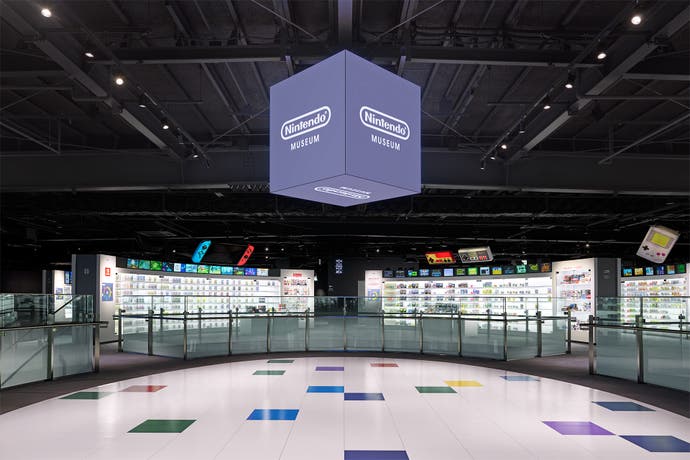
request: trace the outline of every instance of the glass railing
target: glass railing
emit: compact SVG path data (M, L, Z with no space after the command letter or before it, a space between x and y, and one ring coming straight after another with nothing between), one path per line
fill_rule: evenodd
M590 319L590 323L593 327L590 332L590 372L615 377L690 391L690 326L687 321L689 297L632 298L627 297L597 299L598 310L597 316Z
M93 304L91 296L77 295L9 294L0 294L0 389L37 381L48 380L68 375L97 371L99 366L98 329L102 324L93 321Z
M537 298L486 298L483 305L475 298L457 298L457 305L452 306L445 301L423 311L381 311L380 298L349 297L259 297L245 296L225 297L155 296L137 296L136 302L130 299L122 303L132 307L115 315L121 351L187 358L233 354L293 351L385 351L459 355L500 359L515 359L566 353L568 349L569 315L553 316L550 298L540 299L546 313L537 309ZM523 306L532 301L535 309L510 312L510 302ZM306 307L301 311L288 309L292 304ZM265 310L275 304L276 310ZM185 311L191 304L196 309Z

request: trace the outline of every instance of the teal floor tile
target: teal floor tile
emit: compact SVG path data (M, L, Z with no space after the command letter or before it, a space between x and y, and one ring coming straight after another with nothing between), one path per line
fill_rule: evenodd
M446 386L416 386L417 391L420 393L457 393L453 388Z
M79 392L68 395L60 398L61 399L67 399L88 400L96 400L101 399L110 395L114 393L109 392L83 391L84 392Z
M285 372L285 370L258 370L253 373L253 375L283 375Z
M271 359L267 361L268 363L285 364L290 364L294 362L294 360L292 359Z

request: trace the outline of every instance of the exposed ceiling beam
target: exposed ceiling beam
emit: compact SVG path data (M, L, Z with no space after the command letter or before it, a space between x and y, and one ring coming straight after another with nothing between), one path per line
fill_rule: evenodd
M20 127L10 123L9 121L5 121L0 119L0 126L1 126L17 134L23 138L36 144L56 154L60 154L59 150L48 144L44 141L33 135L27 132Z
M239 62L278 62L284 60L284 55L290 55L294 59L321 59L328 56L322 44L312 44L306 43L286 46L272 45L253 45L209 47L137 48L119 48L111 50L120 63L132 65L236 63ZM587 68L602 65L588 60L573 65L572 62L578 54L570 51L548 50L541 50L423 46L411 46L406 48L407 61L417 63L465 64L508 66L555 67L576 67ZM395 62L401 55L400 47L383 45L369 48L361 47L353 47L353 52L372 57L375 62ZM109 65L114 63L109 59L95 59L93 63Z
M352 37L353 15L352 11L353 7L353 0L337 0L338 30L338 42L342 45L348 47L352 44L353 36Z
M690 81L690 60L686 59L680 59L656 58L652 57L637 65L628 72L624 73L621 78L631 80L653 80L676 81Z
M614 66L598 82L588 89L587 93L593 95L601 95L615 84L628 72L638 64L657 48L662 39L672 36L688 23L690 19L690 7L686 7L672 18L651 37L634 37L641 42L637 48L632 50L626 50L622 53L624 57ZM590 98L580 98L537 133L527 142L523 146L521 150L523 152L531 150L557 130L594 100ZM519 156L515 154L510 160L515 160ZM630 39L624 36L621 40Z

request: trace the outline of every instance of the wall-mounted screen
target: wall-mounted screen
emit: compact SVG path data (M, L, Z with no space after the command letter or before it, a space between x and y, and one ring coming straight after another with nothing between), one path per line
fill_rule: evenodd
M676 274L676 269L675 265L667 265L666 267L666 271L667 275L672 275Z
M150 269L153 270L158 271L162 271L162 262L160 261L151 261L151 265Z
M546 273L551 272L552 268L551 267L551 263L543 263L540 265L540 269L541 273Z
M265 277L269 276L269 269L265 268L260 268L258 269L257 270L257 276Z
M686 272L686 264L677 264L676 267L676 272L679 274L685 274Z
M480 266L479 273L481 276L485 276L490 275L491 271L490 267L481 267Z
M163 262L162 265L162 270L166 272L172 272L173 270L173 264L168 262Z
M144 270L150 270L151 268L151 264L149 260L139 260L138 263L138 268Z
M644 275L644 271L643 268L639 267L635 267L637 268L634 268L634 276L640 276Z
M395 277L397 278L401 278L405 277L405 271L403 270L396 270L395 273Z
M382 278L393 278L394 276L394 271L392 270L383 270L382 276L384 277Z
M183 271L186 273L197 273L198 269L198 266L195 264L183 264Z
M209 273L212 274L220 275L222 273L221 268L220 266L210 266L209 269Z
M419 272L419 276L422 277L429 277L430 275L430 269L420 269Z
M64 284L72 284L72 272L70 271L65 271L64 274Z
M633 276L633 269L631 268L623 268L622 275L625 277ZM652 271L653 273L653 268Z
M409 269L411 270L407 270L406 276L409 277L418 277L418 272L417 270L413 270Z
M515 267L513 266L504 266L503 269L503 274L508 275L515 274Z
M525 265L518 265L514 268L516 268L516 273L520 274L524 274L527 273L527 266Z
M456 268L455 271L455 275L458 276L465 276L466 274L466 268Z
M179 273L179 272L183 272L182 267L183 264L179 263L175 263L173 266L173 271Z
M256 268L252 268L246 267L244 271L244 275L247 276L256 276L257 274L257 270Z
M539 271L539 264L528 264L527 267L527 272L530 273L538 273Z
M229 267L223 266L221 268L221 274L226 275L233 275L234 273L233 267Z
M140 268L138 266L138 260L136 259L129 259L128 257L127 262L127 268L134 269Z
M478 268L476 267L469 267L467 270L467 274L470 276L477 276L478 274Z
M665 275L665 267L663 266L657 266L656 269L656 274L659 275Z
M198 265L197 272L197 273L202 274L209 274L209 266L207 265Z
M235 267L234 270L234 275L239 276L243 276L245 273L245 268L243 267Z
M645 267L645 275L650 276L654 275L654 267Z
M431 276L434 277L441 277L442 275L442 270L440 269L432 269L431 272Z
M502 267L492 267L491 272L492 275L501 275L503 274L503 270Z
M454 275L454 271L453 268L447 268L443 269L443 276L446 277L451 277Z

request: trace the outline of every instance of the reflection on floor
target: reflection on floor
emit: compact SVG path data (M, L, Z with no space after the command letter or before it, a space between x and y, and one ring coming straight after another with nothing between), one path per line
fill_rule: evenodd
M690 451L690 422L687 418L612 394L562 382L481 367L419 360L355 357L313 357L239 362L182 370L108 384L29 406L0 416L1 459L118 459L358 460L559 459L688 459Z

